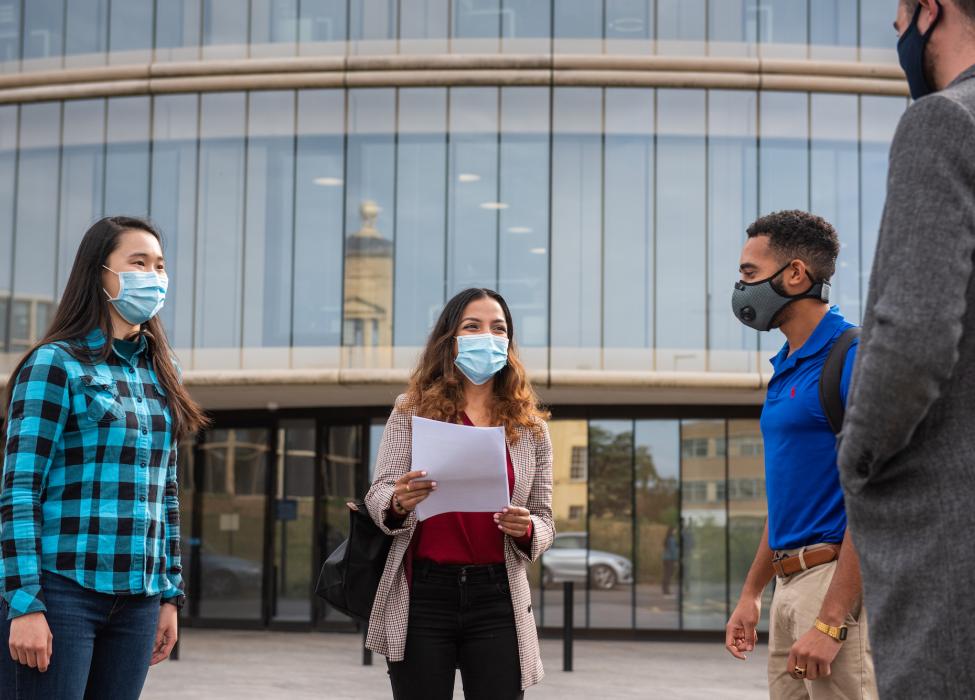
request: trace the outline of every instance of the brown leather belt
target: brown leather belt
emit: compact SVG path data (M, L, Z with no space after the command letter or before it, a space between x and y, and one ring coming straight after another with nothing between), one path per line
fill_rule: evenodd
M808 550L802 549L797 555L785 556L773 560L773 568L776 574L780 577L786 578L800 572L834 561L839 557L840 545L827 545Z

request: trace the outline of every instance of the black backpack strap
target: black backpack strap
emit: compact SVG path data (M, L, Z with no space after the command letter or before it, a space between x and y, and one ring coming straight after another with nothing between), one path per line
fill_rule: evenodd
M842 334L833 345L828 355L819 380L819 390L820 402L828 422L835 435L839 434L842 428L845 412L845 404L842 397L841 388L842 376L848 353L853 343L860 335L861 327L851 327Z

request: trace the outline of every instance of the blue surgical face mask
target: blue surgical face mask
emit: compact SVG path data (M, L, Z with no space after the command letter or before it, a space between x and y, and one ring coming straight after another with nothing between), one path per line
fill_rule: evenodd
M454 363L468 379L475 385L483 385L488 381L507 364L509 340L505 337L488 333L484 334L457 336L458 352Z
M138 271L115 272L106 266L102 266L119 277L119 295L114 298L105 290L110 302L124 319L134 325L141 325L155 316L163 306L168 286L168 277L153 271L144 272Z
M924 54L926 45L934 29L941 17L943 9L938 2L939 12L925 34L921 34L917 24L922 5L918 4L909 27L902 33L897 43L897 50L900 64L907 78L912 99L917 100L935 91L933 87L928 82L924 66Z

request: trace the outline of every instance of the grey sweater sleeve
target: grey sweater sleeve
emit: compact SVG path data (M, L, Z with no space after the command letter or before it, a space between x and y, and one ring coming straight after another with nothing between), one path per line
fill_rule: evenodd
M892 145L885 206L853 381L851 401L840 442L839 464L847 486L855 491L907 446L954 371L966 308L966 293L972 273L975 244L975 143L975 123L970 112L949 96L938 94L913 103L901 120Z

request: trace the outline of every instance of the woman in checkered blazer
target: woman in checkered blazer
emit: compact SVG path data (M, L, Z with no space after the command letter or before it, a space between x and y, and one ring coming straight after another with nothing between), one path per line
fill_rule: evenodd
M552 483L552 449L544 412L518 358L511 315L504 298L488 289L467 289L451 299L441 313L406 392L398 398L384 432L373 484L365 499L370 513L380 528L394 539L370 617L367 647L387 657L394 700L447 700L453 697L456 668L460 668L466 699L512 700L523 697L524 689L540 681L543 675L526 567L549 548L555 536L551 505ZM416 416L475 426L504 426L506 436L510 506L497 513L444 513L419 523L413 511L438 486L422 470L411 471L411 417Z

